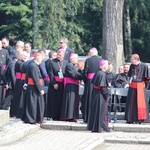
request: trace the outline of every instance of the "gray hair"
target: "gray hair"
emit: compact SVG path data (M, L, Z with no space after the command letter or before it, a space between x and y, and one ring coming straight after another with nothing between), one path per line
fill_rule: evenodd
M98 51L90 51L91 55L93 56L94 55L98 55Z
M24 46L24 42L22 41L17 41L16 46L16 47L21 46L23 47Z

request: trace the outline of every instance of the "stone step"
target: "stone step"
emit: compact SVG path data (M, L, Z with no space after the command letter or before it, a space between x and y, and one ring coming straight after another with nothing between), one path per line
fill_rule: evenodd
M116 115L118 120L124 120L125 116L125 113L123 112L117 112ZM114 112L111 112L110 115L110 116L113 121L114 117ZM80 111L79 116L79 118L82 119L82 113Z
M54 121L45 121L45 123L41 124L40 127L44 129L55 130L65 130L82 131L86 131L87 129L87 124L82 121L83 120L77 120L79 121L75 123L73 122ZM109 127L113 130L111 131L128 132L133 132L138 133L136 132L140 133L138 132L145 133L150 132L150 127L149 123L135 124L125 124L127 123L123 120L118 120L117 123L114 123L113 120L110 124L109 122Z
M7 123L9 122L9 110L0 110L0 126L2 126Z
M8 123L0 127L0 146L3 145L5 145L19 140L26 136L36 132L40 129L40 125L38 124L28 124L24 123L19 119L14 118L10 118Z

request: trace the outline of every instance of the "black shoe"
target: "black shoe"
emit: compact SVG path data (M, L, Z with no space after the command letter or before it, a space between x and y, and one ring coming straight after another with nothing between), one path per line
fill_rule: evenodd
M70 122L77 122L77 120L67 120Z
M108 130L103 130L106 132L111 132L110 129L106 129Z
M133 122L128 122L128 121L125 123L129 124L133 124Z
M53 121L59 121L59 119L55 118L53 118Z

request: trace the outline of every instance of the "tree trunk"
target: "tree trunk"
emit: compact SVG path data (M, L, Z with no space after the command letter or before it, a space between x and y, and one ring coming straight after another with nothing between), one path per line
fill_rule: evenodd
M33 16L33 39L32 44L33 42L33 48L36 49L38 48L38 33L39 29L38 22L38 0L32 0L32 4Z
M124 61L123 44L123 27L122 29L123 23L123 10L124 0L103 0L103 46L102 57L112 62L114 67L114 72L116 73L120 65L122 65Z
M125 0L124 5L124 17L123 15L124 19L124 49L125 59L128 63L130 60L130 59L132 52L132 48L131 33L131 25L130 18L129 7L128 0Z

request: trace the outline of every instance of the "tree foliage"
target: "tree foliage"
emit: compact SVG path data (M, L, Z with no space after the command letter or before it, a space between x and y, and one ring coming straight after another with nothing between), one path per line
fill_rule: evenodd
M149 62L150 62L150 28L150 1L148 0L129 0L130 5L130 9L131 25L132 40L133 48L133 53L138 53L141 57L142 61Z
M58 39L63 36L69 38L69 45L73 50L82 55L86 55L91 47L95 47L99 49L99 53L101 56L102 46L102 14L103 0L43 0L38 0L38 23L39 27L38 38L38 45L46 49L52 49L56 50L58 47ZM0 38L7 36L17 40L19 39L25 41L32 41L34 32L33 28L32 19L33 21L31 0L1 0L0 7L0 14L1 18L0 25ZM133 53L137 53L140 54L142 60L149 62L150 60L149 56L150 54L150 17L150 0L127 0L130 9L131 33L131 37L133 50Z
M32 37L32 11L30 5L31 7L31 1L29 0L15 0L11 1L3 0L4 1L0 3L0 13L2 18L1 23L0 29L1 35L1 37L6 36L12 37L13 38L27 41L31 41Z
M43 25L41 30L42 32L43 46L47 49L57 49L58 47L58 39L61 37L66 37L69 39L71 48L75 50L76 52L80 53L84 52L83 51L81 40L79 35L84 33L84 29L80 23L79 22L77 16L79 12L82 13L81 11L82 11L83 0L77 0L79 1L73 0L72 1L66 0L67 1L61 0L54 0L48 1L50 0L45 0L44 10Z

